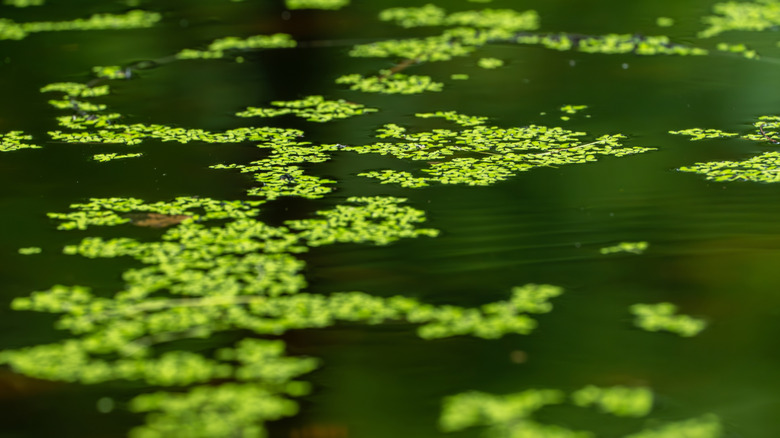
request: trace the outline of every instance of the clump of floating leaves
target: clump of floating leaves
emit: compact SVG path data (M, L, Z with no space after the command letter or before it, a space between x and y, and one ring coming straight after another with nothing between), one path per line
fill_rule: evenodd
M340 9L350 4L350 0L285 0L285 4L287 8L292 10L297 9L314 9L335 10Z
M29 255L38 254L42 252L42 249L39 247L23 247L25 248L20 248L18 249L18 253L22 255Z
M648 242L644 241L638 242L622 242L618 244L612 246L601 248L600 251L601 254L608 254L624 252L639 254L643 253L649 246Z
M780 153L771 151L743 160L733 161L729 160L697 163L679 168L679 171L697 173L703 175L709 180L721 182L734 181L744 181L769 183L780 182ZM774 144L780 143L777 136L780 129L780 116L761 116L758 121L754 123L755 131L752 133L741 135L741 139L763 142L768 142ZM716 129L705 129L696 128L680 131L671 131L669 133L692 136L691 140L700 140L706 138L735 137L740 134L724 132Z
M520 44L542 45L546 48L563 51L576 50L587 53L597 53L614 54L631 53L639 55L705 55L709 52L705 49L672 43L668 36L642 36L630 34L610 34L599 36L560 33L558 34L526 34L518 36L515 41Z
M485 69L495 69L500 67L504 65L504 61L500 59L496 58L480 58L478 61L478 66Z
M365 92L391 94L416 94L428 91L442 91L443 84L432 80L430 76L412 75L407 75L400 73L392 73L388 70L382 70L380 76L374 76L364 77L358 74L354 74L344 75L336 79L336 84L346 84L350 85L350 89Z
M288 48L295 47L297 43L287 34L278 33L271 35L257 35L242 39L237 37L227 37L215 40L209 44L207 50L184 49L175 56L179 59L214 59L223 58L227 51L249 50L275 48Z
M44 4L45 0L3 0L3 4L21 8L31 6L39 6Z
M511 438L519 437L530 438L560 437L565 438L593 438L594 434L587 431L577 431L554 425L540 423L534 417L535 413L549 406L560 405L567 401L566 394L562 391L554 389L530 389L518 393L503 395L497 395L474 391L466 392L445 398L439 422L441 429L446 432L458 431L473 427L486 427L490 437ZM571 394L571 398L574 404L581 407L596 406L603 412L618 416L641 417L648 415L652 407L652 392L646 388L613 387L603 388L590 385ZM711 415L705 415L700 417L678 422L668 423L660 427L641 431L627 436L631 438L676 438L680 437L717 438L721 436L722 429L718 417Z
M5 152L13 151L21 149L37 149L42 147L27 142L28 140L32 140L32 136L24 134L22 131L12 131L5 134L0 134L0 151Z
M709 27L698 33L699 37L705 38L714 36L727 31L760 31L770 29L780 25L780 4L775 0L758 0L754 2L734 2L718 3L713 6L713 11L715 15L704 17L703 22Z
M593 406L597 407L600 411L618 416L639 417L646 416L652 410L653 402L653 395L650 389L642 387L626 387L622 386L606 387L599 387L590 385L572 393L571 397L574 404L581 407L588 407Z
M632 305L630 310L636 317L634 321L636 326L648 331L668 331L686 337L691 337L696 335L706 328L706 321L686 315L677 314L677 306L671 303L665 302L654 304L638 304Z
M24 38L31 33L42 32L76 30L94 30L148 28L160 21L161 17L159 13L135 10L122 14L96 14L86 19L77 19L70 21L17 23L9 19L0 19L0 39L12 39L19 40Z
M746 58L751 59L755 59L759 57L756 51L748 49L744 44L737 44L719 43L717 46L717 50L732 53L740 54Z
M392 140L358 146L343 146L339 149L362 153L368 153L395 156L396 158L427 162L428 166L419 170L422 174L418 176L410 172L389 169L364 172L359 175L376 179L387 184L398 184L404 187L424 187L434 183L476 185L486 185L505 180L518 173L538 168L592 162L605 155L618 157L647 152L654 149L639 147L624 147L620 142L625 137L620 134L605 135L589 141L582 140L586 133L567 130L562 128L532 125L524 127L510 128L489 127L484 124L485 118L463 115L453 112L442 112L434 114L418 114L418 117L442 117L466 128L461 130L440 129L410 134L406 128L393 124L386 125L378 130L377 137Z
M141 157L142 153L121 154L115 153L108 153L106 154L97 154L93 155L93 160L100 162L106 162L121 159Z
M313 95L300 100L288 101L275 101L270 103L277 108L264 108L250 107L243 111L235 114L240 117L274 117L287 114L293 114L309 121L320 122L327 122L336 119L343 119L367 113L379 111L374 108L367 108L363 105L346 101L342 99L335 101L325 100L323 96Z

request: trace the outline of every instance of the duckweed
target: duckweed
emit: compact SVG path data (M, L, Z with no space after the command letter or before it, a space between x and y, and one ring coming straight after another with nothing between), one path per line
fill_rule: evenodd
M223 58L226 51L277 48L288 48L295 47L297 44L289 34L278 33L271 35L256 35L243 39L236 37L227 37L215 40L209 45L207 50L184 49L175 56L179 59L212 59Z
M674 19L673 19L669 17L660 17L656 18L656 25L660 27L670 27L674 25L675 23Z
M622 242L614 246L604 247L600 249L600 254L610 254L614 253L627 252L636 254L640 254L644 252L649 246L648 242L644 241L638 242Z
M517 37L515 41L520 44L526 44L541 45L547 48L560 51L575 50L587 53L599 53L612 54L631 53L639 55L708 55L708 50L672 43L668 36L641 36L630 34L610 34L599 36L593 36L561 33L559 34L524 34Z
M20 248L18 249L18 253L22 255L31 255L38 254L42 252L42 249L39 247L23 247L25 248Z
M644 431L626 436L626 438L677 438L681 437L702 438L720 438L723 434L723 429L720 421L718 417L711 414L687 420L669 423L661 427Z
M714 138L720 138L737 136L739 134L727 132L716 129L710 129L692 128L690 129L681 130L675 131L669 131L670 134L677 135L681 135L690 136L692 141Z
M504 66L504 61L500 59L496 58L480 58L478 61L478 66L485 69L495 69Z
M708 26L697 35L702 38L712 37L727 31L763 31L780 25L780 6L777 2L770 0L760 0L756 2L736 2L716 3L713 7L714 15L704 17L702 21Z
M773 183L780 182L780 152L767 152L745 160L736 161L702 162L689 166L683 166L677 170L684 172L690 172L704 175L707 180L720 182L735 181L743 181L769 183Z
M350 85L350 89L365 92L391 94L416 94L428 91L442 91L443 84L432 80L429 76L406 75L399 73L392 73L388 70L380 71L381 76L364 77L358 74L345 75L336 79L336 84L346 84Z
M120 159L131 158L135 158L144 155L141 153L123 154L111 153L105 154L97 154L93 155L93 160L100 162L105 162Z
M752 59L757 59L759 54L754 50L750 50L743 44L738 44L718 43L717 50L732 53L737 53L742 54L745 58Z
M377 111L379 110L375 108L367 108L363 105L343 100L331 101L325 100L323 96L313 95L300 100L286 101L275 101L270 104L279 108L264 108L250 107L246 110L235 114L240 117L274 117L286 114L293 114L309 121L320 122L327 122L336 119L342 119Z
M3 4L6 5L23 8L30 6L39 6L44 4L45 0L3 0Z
M694 318L687 315L677 314L677 306L671 303L666 302L654 304L636 304L632 305L630 311L636 316L634 323L636 326L648 331L656 331L665 330L679 335L685 337L691 337L696 335L706 328L707 323L703 320Z
M120 79L129 78L131 74L129 69L124 69L120 66L113 65L115 66L93 66L92 71L98 78L113 79Z
M625 147L619 142L625 137L619 134L602 136L588 143L579 139L587 133L534 125L517 128L490 127L483 125L484 118L472 118L454 113L420 114L424 118L435 116L455 121L467 128L459 131L441 129L413 134L407 132L406 128L391 123L377 130L377 138L397 140L358 146L344 146L342 150L395 156L395 158L429 162L427 167L421 169L422 175L417 176L410 172L387 169L364 172L358 175L376 179L387 184L398 184L404 187L424 187L434 183L476 185L488 185L505 180L521 172L542 167L555 167L563 165L592 162L601 156L623 156L651 151L651 148Z
M634 388L619 386L605 388L589 385L571 394L571 398L575 405L582 407L596 406L603 412L612 414L617 416L638 417L646 416L652 410L653 400L652 391L647 388L638 387Z
M32 136L24 134L22 131L11 131L5 134L0 134L0 152L4 152L15 151L21 149L38 149L42 147L25 141L32 140Z
M314 9L337 10L349 5L350 0L285 0L285 4L288 9Z
M0 39L8 39L21 40L31 33L55 31L85 30L129 29L150 27L161 20L161 14L157 13L138 10L133 10L123 14L95 14L86 19L77 19L70 21L46 22L35 22L17 23L9 19L0 19Z

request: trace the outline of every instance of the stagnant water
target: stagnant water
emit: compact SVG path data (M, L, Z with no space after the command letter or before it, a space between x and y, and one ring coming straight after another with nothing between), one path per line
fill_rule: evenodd
M773 0L744 4L761 30L732 29L708 36L706 17L729 13L715 1L437 1L445 11L436 26L406 27L377 18L388 7L421 7L413 2L357 1L338 10L288 9L282 1L226 0L49 2L28 8L0 5L0 16L15 22L58 22L139 9L162 14L141 28L32 32L22 39L0 39L0 135L22 130L36 147L0 152L0 352L0 437L241 436L356 438L466 436L536 436L661 437L771 437L780 435L778 365L780 232L777 167L763 162L725 182L680 169L697 163L747 160L777 149L776 120L758 118L780 114L776 90L780 61ZM268 108L314 95L378 110L321 123L288 113L271 118L235 116L249 107ZM420 55L349 56L358 44L436 36L457 27L504 33L471 46L462 34ZM541 313L512 309L504 322L536 320L535 330L504 327L489 336L486 304L509 300L513 287L552 284L561 295L537 301ZM351 73L388 80L385 68L403 75L429 76L442 90L408 94L363 93L335 80ZM485 310L473 327L461 313L435 337L418 330L431 320L387 310L395 295L413 299L415 304ZM288 33L297 47L228 50L217 59L175 59L184 48L205 51L214 39ZM153 124L218 133L245 127L275 127L277 134L238 141L171 141L153 135ZM73 213L92 198L137 198L146 203L134 210L99 200L96 209L124 223L100 227L93 211L86 229L58 230L66 221L49 213ZM632 305L670 303L702 331L645 330ZM542 36L551 46L615 33L633 46L621 53L593 53L517 43L518 37ZM237 239L246 247L228 247L221 233L240 220L227 201L257 226L267 226L296 243L273 250L264 231ZM79 143L50 133L116 131L118 124L143 124L140 144L125 145L105 134ZM94 237L136 239L120 256L77 254L73 246ZM377 141L444 153L418 160L360 149ZM487 8L538 12L538 25L478 20ZM187 405L139 409L138 397L162 391L172 400L203 391L205 398ZM61 82L111 87L107 95L85 98L40 89ZM424 187L408 187L359 174L388 169L430 178ZM195 218L203 209L164 210L181 196L215 200L216 218ZM662 49L706 49L707 55L641 54L641 46L660 34L669 37ZM283 340L285 350L241 359L225 350ZM467 126L414 114L450 111L488 119ZM330 321L317 322L343 291L357 304ZM616 149L643 148L624 156L595 148L604 134L623 134ZM63 284L61 296L40 295L39 311L25 310L19 298ZM365 222L343 214L327 225L312 220L351 205ZM580 403L589 384L612 392L612 399ZM452 395L481 392L483 400L455 411ZM703 140L668 133L692 128L723 130ZM543 144L509 147L508 127ZM120 78L97 79L94 66L120 66ZM318 152L323 159L276 160L290 146L303 156ZM475 160L443 176L430 170L459 159ZM441 61L427 59L461 44L470 52ZM189 241L173 233L212 229L212 238ZM406 134L376 138L387 123L407 128ZM536 407L503 406L504 396L519 395ZM81 323L73 331L57 329L62 312ZM272 157L257 169L214 169L210 165L245 165ZM320 308L280 301L297 296L326 303ZM447 128L442 140L402 136ZM106 128L88 124L110 113L122 114ZM584 163L567 163L565 156L591 150ZM623 242L642 243L628 251L601 251ZM466 10L478 12L475 21L445 17ZM130 302L117 298L134 285L141 298ZM95 154L143 154L101 162ZM371 202L389 202L403 214L388 213ZM479 66L485 57L504 61L497 69ZM372 197L369 207L349 201L349 197ZM419 222L400 224L404 214L418 214ZM73 99L107 106L93 111ZM233 385L263 394L224 391ZM0 36L8 38L9 22L0 22ZM540 141L539 126L555 134ZM261 307L284 309L271 317ZM85 123L84 128L68 129L67 122ZM551 390L548 400L532 390ZM317 243L315 231L331 241Z

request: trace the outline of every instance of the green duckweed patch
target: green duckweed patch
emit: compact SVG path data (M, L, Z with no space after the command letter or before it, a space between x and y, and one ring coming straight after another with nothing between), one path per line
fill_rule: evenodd
M671 303L665 302L654 304L635 304L631 306L631 313L635 315L634 324L641 329L654 332L657 331L668 331L684 337L691 337L696 335L706 328L706 321L681 314L677 314L677 306Z
M625 137L619 134L605 135L590 141L581 140L587 133L567 130L562 128L533 125L514 128L489 127L484 125L485 118L461 115L452 111L418 115L418 117L441 117L464 126L462 130L439 129L416 133L409 133L406 128L391 123L377 130L377 137L389 140L361 146L343 146L341 150L394 156L397 158L425 162L429 165L421 169L419 176L407 171L400 171L389 169L364 172L358 175L376 179L385 184L396 184L406 187L424 187L436 183L481 186L503 181L519 173L537 168L594 162L600 157L609 156L619 157L646 152L654 149L641 147L624 147L620 142Z
M15 151L21 149L38 149L42 147L40 146L26 142L32 140L32 136L24 134L22 131L11 131L5 134L0 134L0 152L4 152Z
M392 73L388 70L380 71L380 76L373 76L365 77L358 74L354 74L344 75L336 79L336 84L345 84L350 85L350 90L374 93L393 94L417 94L429 91L440 92L443 88L443 84L432 80L431 76L417 75L407 75L400 73Z
M737 2L733 1L722 3L716 3L713 7L713 15L702 18L707 28L699 32L698 36L702 38L709 38L728 31L763 31L780 25L780 4L774 0L759 0L755 2Z
M640 254L647 250L649 243L645 241L641 241L639 242L622 242L616 245L601 248L600 253L605 255L609 254L625 252L636 254Z
M277 108L267 108L249 107L244 111L235 114L240 117L274 117L287 114L292 114L310 121L319 122L327 122L336 119L343 119L377 111L379 110L375 108L368 108L362 105L340 99L336 101L325 100L323 96L313 95L300 100L286 101L275 101L270 103Z
M292 10L299 9L314 9L335 10L340 9L350 4L350 0L285 0L285 4L287 8Z
M744 44L738 44L718 43L717 50L725 52L740 54L746 58L751 59L756 59L759 57L756 51L748 49Z
M0 40L5 39L21 40L32 33L58 31L81 30L98 30L121 29L149 28L161 20L161 13L133 10L123 14L95 14L86 19L77 19L69 21L61 21L53 22L49 21L17 23L9 19L0 19Z
M632 34L610 34L599 36L560 33L558 34L526 34L518 36L514 41L520 44L541 45L545 48L562 51L575 50L587 53L595 53L614 54L631 53L639 55L677 55L684 56L689 55L700 56L710 53L705 49L673 43L668 36L640 36Z
M681 130L675 131L669 131L670 134L677 135L682 135L691 137L691 141L715 138L721 138L738 136L739 134L735 133L727 132L717 129L690 128L690 129Z
M114 153L109 153L105 154L97 154L93 155L93 160L100 162L106 162L121 159L131 158L135 158L139 157L143 155L142 153L120 154Z
M46 0L3 0L4 5L12 6L22 8L32 6L40 6L44 4Z
M723 428L718 417L711 414L691 419L668 423L662 426L637 433L629 435L625 438L676 438L680 437L711 438L718 438L723 436Z
M18 253L22 255L30 255L39 254L42 252L42 248L38 247L23 247L25 248L20 248L18 249Z
M207 50L184 49L175 55L179 59L216 59L223 58L228 51L265 49L276 48L289 48L296 47L297 43L292 38L289 34L278 33L271 35L257 35L245 38L231 37L227 37L218 39L209 44Z
M607 387L606 388L589 385L572 393L571 397L574 404L581 407L588 407L593 406L597 407L600 411L618 416L633 417L642 417L648 415L652 409L653 405L653 395L650 389L642 387L638 387L634 388L621 386Z
M504 66L504 61L500 59L496 58L480 58L477 63L479 67L486 69L495 69Z
M669 17L660 17L656 18L656 25L660 27L670 27L674 25L675 23L674 19L673 19Z

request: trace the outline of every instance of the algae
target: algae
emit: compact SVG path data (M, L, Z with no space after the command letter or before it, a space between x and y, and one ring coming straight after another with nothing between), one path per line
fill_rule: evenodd
M706 321L681 314L677 314L677 306L671 303L666 302L654 304L636 304L632 305L630 310L636 317L634 321L635 325L645 330L653 332L662 330L672 332L684 337L691 337L696 335L706 328Z
M0 40L5 39L21 40L33 33L57 31L82 30L134 29L151 27L162 19L161 13L133 10L123 14L95 14L86 19L77 19L69 21L61 21L53 22L49 21L18 23L6 18L0 18Z

